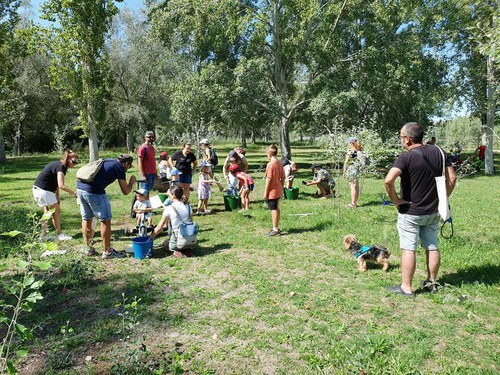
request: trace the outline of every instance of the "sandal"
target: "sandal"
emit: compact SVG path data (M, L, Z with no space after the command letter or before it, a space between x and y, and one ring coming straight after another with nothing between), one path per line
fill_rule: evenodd
M344 207L349 208L357 208L357 205L355 204L349 203L351 204L348 204Z
M435 294L433 293L437 293L439 288L443 288L442 287L438 282L430 280L424 280L420 282L420 284L421 288L426 291Z
M412 292L408 293L402 290L401 286L399 285L397 286L388 286L387 289L390 293L400 294L406 297L410 297L414 298L415 297L415 293Z

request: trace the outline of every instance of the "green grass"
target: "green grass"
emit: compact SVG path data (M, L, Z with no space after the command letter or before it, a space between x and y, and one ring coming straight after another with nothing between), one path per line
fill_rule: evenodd
M61 245L69 253L52 259L54 269L38 276L47 281L42 291L45 297L23 321L34 333L29 355L18 367L24 373L110 373L151 374L152 368L164 373L221 374L320 374L373 373L405 374L424 373L493 374L499 371L499 301L500 263L498 259L500 199L499 177L476 176L460 179L452 198L455 235L450 241L441 239L442 263L440 279L447 287L435 295L419 293L414 300L388 294L384 287L400 283L400 266L395 208L382 206L383 179L365 178L362 182L360 206L357 210L344 209L348 199L346 181L337 178L338 199L320 200L313 198L313 188L300 185L300 179L310 178L309 164L320 159L321 151L310 145L292 149L301 168L296 186L300 186L300 200L282 202L282 227L287 234L276 238L264 237L270 226L270 213L262 199L263 183L261 172L252 174L256 181L256 190L251 194L250 217L224 210L222 195L216 191L210 203L213 214L195 218L201 229L199 247L192 258L176 259L166 257L140 261L132 259L104 261L97 257L88 259L81 256L80 217L75 200L62 192L63 229L76 239ZM10 159L1 171L0 196L0 230L28 230L27 213L38 209L31 204L31 185L42 167L57 155ZM361 274L354 259L341 246L342 236L353 232L363 244L386 244L392 252L388 274L375 267ZM108 189L113 209L113 245L121 251L131 238L123 236L123 226L134 222L129 216L131 196L123 197L116 183ZM137 324L122 330L122 292L129 300L139 297ZM19 254L19 243L2 238L0 252L12 265ZM250 171L266 165L263 144L249 149ZM425 277L425 255L419 250L414 287ZM74 332L61 335L61 329L68 321ZM75 172L69 171L66 183L75 185ZM221 161L225 150L217 148ZM128 313L126 323L132 322Z

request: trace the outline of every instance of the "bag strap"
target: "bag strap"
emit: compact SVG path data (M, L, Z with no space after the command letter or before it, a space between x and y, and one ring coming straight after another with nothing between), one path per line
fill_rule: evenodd
M179 213L176 208L175 208L172 203L172 205L171 206L174 211L179 218L180 220L181 218L181 217ZM191 212L191 208L189 204L188 206L188 219L189 217ZM188 223L182 220L181 220L183 224L188 224Z

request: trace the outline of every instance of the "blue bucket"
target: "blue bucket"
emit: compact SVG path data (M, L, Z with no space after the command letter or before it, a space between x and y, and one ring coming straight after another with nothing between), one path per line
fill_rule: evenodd
M152 250L153 246L153 240L148 240L149 237L138 237L133 239L132 240L133 244L134 256L137 259L142 259L146 257L151 255Z

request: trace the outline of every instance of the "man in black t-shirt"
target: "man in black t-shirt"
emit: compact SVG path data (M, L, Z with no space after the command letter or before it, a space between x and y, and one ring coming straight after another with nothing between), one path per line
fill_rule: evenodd
M412 281L416 265L416 253L419 239L427 254L427 264L428 278L421 283L431 292L437 292L437 284L436 279L440 264L440 255L438 247L438 225L439 221L438 208L438 198L435 177L442 175L443 165L443 151L435 145L421 145L424 133L420 124L411 122L404 125L400 133L402 144L409 151L399 156L385 178L386 191L399 212L397 225L402 253L401 267L402 271L402 282L400 286L388 287L388 291L408 296L414 296L412 289ZM455 171L446 157L445 172L448 196L453 191L456 181ZM401 180L401 187L400 196L397 195L395 188L395 181L399 176Z

